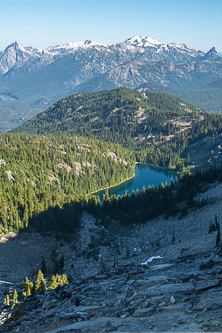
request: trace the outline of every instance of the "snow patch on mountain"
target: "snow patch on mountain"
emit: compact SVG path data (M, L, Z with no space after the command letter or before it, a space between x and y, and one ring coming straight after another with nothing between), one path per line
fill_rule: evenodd
M57 59L69 54L75 54L83 49L89 60L91 57L91 52L100 54L98 59L102 58L107 60L106 64L110 61L109 65L103 71L116 66L126 61L129 61L134 58L140 59L144 61L150 61L154 62L166 59L175 63L185 62L186 61L193 58L198 58L200 59L205 56L206 52L199 51L184 44L177 44L173 43L165 44L158 41L150 37L135 36L115 45L109 46L89 40L77 42L72 42L67 44L48 47L46 50L32 47L25 47L20 44L15 42L10 45L2 52L0 52L0 75L4 75L12 69L15 70L25 65L28 69L28 71L35 71L52 63ZM109 52L109 57L107 58L107 52ZM97 65L101 67L101 63ZM90 62L89 65L91 67Z
M139 36L135 36L123 41L126 43L133 46L138 47L153 47L161 45L161 43L148 36L147 37Z
M69 53L77 50L83 48L81 49L85 49L95 47L103 47L107 48L107 45L95 42L90 40L85 40L87 41L73 42L67 44L54 46L53 46L46 49L46 51L55 55L61 54L61 55Z
M52 46L44 50L39 48L29 47L25 47L17 42L17 41L11 44L2 52L0 52L0 74L4 75L6 73L15 66L15 68L18 68L25 64L30 64L32 70L37 69L50 63L54 61L58 56L62 56L69 53L72 53L80 49L101 48L103 49L108 47L103 44L91 41L92 40L85 40L87 41L75 42L70 43L63 45ZM34 62L38 59L38 63Z

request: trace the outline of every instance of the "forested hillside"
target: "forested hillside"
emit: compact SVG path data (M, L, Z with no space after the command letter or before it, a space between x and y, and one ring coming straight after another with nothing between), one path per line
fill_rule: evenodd
M201 135L212 133L220 132L222 128L222 117L219 115L211 115L202 111L198 108L170 95L149 92L141 93L125 88L120 88L109 91L104 91L95 93L83 94L77 93L60 100L49 108L15 130L14 132L22 132L32 134L38 134L59 133L72 135L77 134L88 137L97 138L105 141L118 143L129 149L135 149L137 152L137 160L139 161L167 167L171 167L179 164L179 157L190 142Z
M106 143L77 136L30 136L15 134L2 134L0 140L0 231L16 231L28 227L30 220L38 217L40 213L47 211L48 217L35 223L38 230L52 230L73 232L79 223L82 206L89 198L86 194L108 186L114 185L134 175L135 154L116 144ZM49 211L54 207L58 207L53 211ZM65 212L60 208L66 207Z
M186 110L199 112L199 109L180 100L172 96L158 93L142 93L124 88L117 89L87 94L74 94L60 100L49 108L16 129L13 132L24 132L32 134L65 133L73 134L78 132L78 134L86 136L94 136L111 141L117 141L120 143L130 145L135 141L140 141L137 137L140 132L145 135L154 134L160 131L166 130L170 126L166 126L172 118L181 115L191 117Z

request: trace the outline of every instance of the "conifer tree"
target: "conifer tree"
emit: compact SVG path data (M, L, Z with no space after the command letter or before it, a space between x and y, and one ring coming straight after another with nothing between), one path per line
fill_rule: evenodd
M14 302L17 303L18 303L18 294L15 288L14 292L13 297Z
M59 261L59 270L62 274L63 271L64 265L64 256L61 256L60 260Z
M51 278L50 282L49 289L56 289L58 285L56 276L54 274Z
M23 283L23 292L25 296L30 296L34 288L33 288L34 286L32 282L26 277Z
M28 286L28 289L26 294L27 296L31 296L32 292L30 291L32 290L30 286Z
M43 273L42 274L41 270L39 270L36 282L35 288L35 292L42 291L48 290L47 289L46 282L46 278L45 280Z
M7 295L5 300L4 298L4 306L8 307L10 304L10 298L8 294Z
M220 225L217 221L217 226L218 230L216 240L216 246L218 247L220 243L221 239L220 232Z
M67 275L65 274L63 274L62 277L63 284L69 284Z

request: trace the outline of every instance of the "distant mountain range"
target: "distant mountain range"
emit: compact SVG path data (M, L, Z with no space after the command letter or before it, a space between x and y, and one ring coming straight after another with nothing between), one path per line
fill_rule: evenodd
M81 42L72 43L50 47L45 50L32 47L24 47L16 42L9 45L4 51L0 53L0 73L3 75L13 68L14 70L24 66L25 64L28 65L30 70L36 70L53 62L57 59L66 55L75 53L83 50L88 53L92 53L92 50L107 53L106 51L110 50L108 53L112 54L112 56L116 53L122 52L131 57L134 56L137 58L144 54L146 59L156 61L166 59L175 62L182 62L192 58L202 58L207 54L202 51L198 51L183 44L178 45L173 43L169 44L163 44L149 37L132 37L121 43L115 45L109 46L88 40ZM126 56L122 58L126 60ZM123 62L120 59L119 63Z
M192 48L184 44L166 44L156 41L150 37L132 37L118 44L109 46L90 41L72 43L50 47L45 50L32 47L25 47L16 42L9 45L0 55L0 131L6 131L15 127L49 106L59 99L75 92L91 92L123 86L134 89L169 92L209 111L221 111L222 107L220 95L215 99L218 94L219 87L216 82L222 79L222 59L217 53L214 46L210 51L206 52ZM202 99L203 91L205 99L214 101L213 105L206 102ZM214 84L206 95L206 85L214 83Z

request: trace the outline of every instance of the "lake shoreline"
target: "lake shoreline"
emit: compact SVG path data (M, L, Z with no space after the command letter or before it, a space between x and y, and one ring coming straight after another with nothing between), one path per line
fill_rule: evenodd
M98 192L107 190L113 188L122 184L129 180L133 179L135 176L135 168L134 170L134 176L128 178L115 185L114 185L100 189L91 193L87 194L88 195L86 196L91 195L98 193Z
M164 170L171 172L177 173L179 175L180 173L176 171L174 170L176 169L172 169L162 166L154 165L145 163L137 162L134 164L139 165L137 164L145 165L149 167L160 168L160 169L162 168Z

